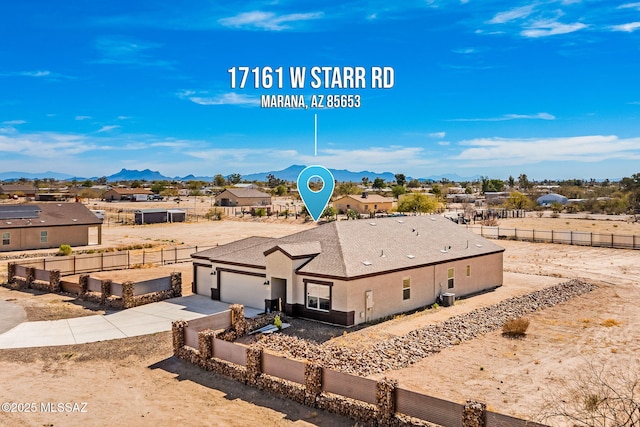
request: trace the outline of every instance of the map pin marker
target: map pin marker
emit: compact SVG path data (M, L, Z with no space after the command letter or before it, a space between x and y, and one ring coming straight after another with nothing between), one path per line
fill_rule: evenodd
M332 195L335 184L334 177L328 169L322 166L315 165L306 167L299 175L297 181L298 190L307 210L316 222L320 218ZM323 183L322 189L315 191L310 188L310 180L316 177L320 178Z

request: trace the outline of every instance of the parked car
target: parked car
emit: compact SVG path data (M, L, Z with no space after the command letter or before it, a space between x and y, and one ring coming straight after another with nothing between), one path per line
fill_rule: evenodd
M149 196L149 199L152 200L164 200L164 197L160 195L156 194Z

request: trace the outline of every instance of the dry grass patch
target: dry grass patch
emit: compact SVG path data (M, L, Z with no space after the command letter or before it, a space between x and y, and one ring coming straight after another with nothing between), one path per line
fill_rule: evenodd
M622 323L612 318L611 318L603 320L600 324L601 326L608 327L618 326Z
M529 326L530 322L527 318L518 318L509 320L503 324L502 331L502 335L510 337L524 337Z

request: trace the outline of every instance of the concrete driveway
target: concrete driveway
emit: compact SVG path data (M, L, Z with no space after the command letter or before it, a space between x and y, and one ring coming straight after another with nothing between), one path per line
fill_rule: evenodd
M171 323L176 320L191 320L213 314L227 309L229 305L200 295L189 296L171 299L125 310L110 314L81 317L61 320L25 322L21 323L4 333L0 334L0 349L52 346L86 343L144 335L171 330ZM9 307L16 307L12 303L0 306L0 329L3 324L2 318L13 319L5 315L5 305ZM260 310L245 307L245 316L250 317L257 315ZM19 320L21 315L18 310L12 309L14 314ZM15 320L6 320L5 325L15 324ZM26 319L25 315L22 320Z

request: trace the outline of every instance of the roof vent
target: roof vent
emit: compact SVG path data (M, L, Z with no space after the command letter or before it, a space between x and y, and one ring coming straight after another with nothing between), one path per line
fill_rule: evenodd
M384 250L381 250L381 251L380 257L386 257L385 253L384 255Z
M413 259L415 258L415 256L410 254L406 256L408 257L406 258Z
M476 244L476 247L481 248L484 246L481 244Z
M374 222L368 223L372 226L374 226L378 225Z
M57 204L58 208L59 207L63 206L61 204Z
M6 224L10 224L9 225L13 223L9 222L11 221L7 221Z
M438 220L434 217L431 217L430 219L431 221L435 221Z
M370 266L373 264L369 261L362 261L362 264L366 266Z
M397 220L397 222L401 224L405 222L402 220Z
M446 248L439 251L442 253L448 253L447 249Z
M74 218L71 220L75 222L78 220L75 218Z

